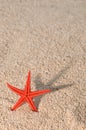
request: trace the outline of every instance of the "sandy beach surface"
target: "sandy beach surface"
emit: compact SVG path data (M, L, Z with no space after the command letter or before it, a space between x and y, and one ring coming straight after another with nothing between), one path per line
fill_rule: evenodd
M86 130L86 0L0 0L0 130ZM27 76L29 69L31 72L31 89L33 90L51 89L52 92L36 98L34 100L35 104L38 108L38 112L33 112L27 103L25 103L15 111L11 111L10 109L16 102L20 97L17 95L8 88L6 83L8 82L14 86L18 88L23 89L24 88Z

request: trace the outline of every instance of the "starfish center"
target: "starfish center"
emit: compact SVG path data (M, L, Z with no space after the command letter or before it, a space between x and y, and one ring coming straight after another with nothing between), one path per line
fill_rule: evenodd
M26 97L28 97L28 94L26 94Z

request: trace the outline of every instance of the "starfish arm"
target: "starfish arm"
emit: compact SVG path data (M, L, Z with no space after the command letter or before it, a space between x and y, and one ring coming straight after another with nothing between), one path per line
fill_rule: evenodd
M32 110L37 112L37 109L32 99L28 97L26 99L30 106Z
M18 101L13 107L14 108L11 108L12 111L15 110L22 105L25 100L25 97L20 97Z
M29 70L28 76L25 87L25 94L28 94L30 91L30 79L31 81L30 77L31 79L31 74Z
M39 96L46 93L51 92L51 90L41 90L37 91L31 92L30 96L33 97Z
M19 88L14 87L8 83L7 84L7 85L11 90L20 95L20 96L24 94L23 90L17 89Z

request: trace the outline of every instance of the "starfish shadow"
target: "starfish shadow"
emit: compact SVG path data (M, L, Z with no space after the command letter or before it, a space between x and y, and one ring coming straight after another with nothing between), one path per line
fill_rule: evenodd
M69 87L71 87L74 83L69 84L65 84L57 86L52 87L54 86L52 86L54 82L58 79L66 72L69 67L66 67L63 69L56 75L48 82L45 84L43 83L41 79L41 75L39 74L36 76L34 82L37 90L44 89L42 90L46 89L50 89L52 92L56 92L55 91ZM42 95L37 97L36 98L35 103L37 107L38 107L42 97L44 96Z

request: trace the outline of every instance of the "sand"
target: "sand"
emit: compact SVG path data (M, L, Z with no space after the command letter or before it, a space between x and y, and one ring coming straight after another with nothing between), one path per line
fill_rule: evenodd
M86 0L0 0L0 130L86 130L86 76L86 32ZM15 111L11 111L10 109L15 103L18 99L20 97L11 91L10 91L6 84L8 82L13 85L21 89L23 89L25 85L26 78L29 70L31 71L31 88L34 92L34 90L50 89L53 91L47 94L40 97L35 98L34 101L38 109L38 112L33 112L30 108L27 103L24 104Z

